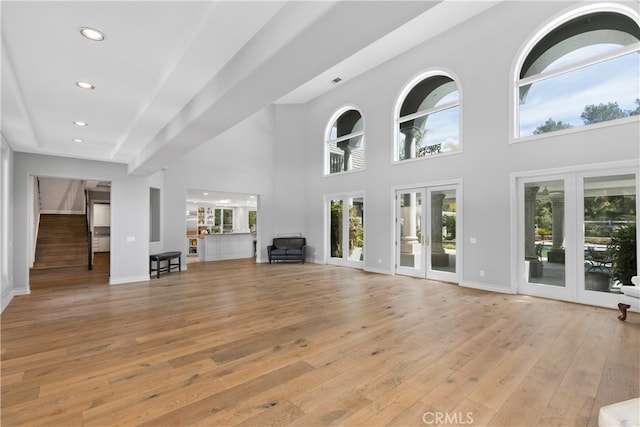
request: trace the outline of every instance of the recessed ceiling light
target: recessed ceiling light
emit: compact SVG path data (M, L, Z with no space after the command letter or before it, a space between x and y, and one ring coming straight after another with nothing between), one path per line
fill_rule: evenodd
M105 39L105 35L101 32L98 30L92 28L86 27L81 27L80 29L80 33L85 37L88 39L95 41L102 41Z
M91 90L95 89L95 87L93 84L85 82L79 81L75 83L79 88Z
M81 143L85 141L84 140L76 138L75 139L74 137L73 142Z
M85 122L79 121L74 121L73 124L77 126L84 127L89 125Z

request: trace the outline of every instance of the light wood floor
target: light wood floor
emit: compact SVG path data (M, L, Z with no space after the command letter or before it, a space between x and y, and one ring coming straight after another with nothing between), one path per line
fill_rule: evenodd
M36 287L30 296L16 297L2 315L1 426L103 426L126 425L169 426L281 425L418 426L443 424L521 426L596 426L599 406L640 396L640 314L630 313L627 323L617 320L618 311L523 296L492 293L407 277L372 274L353 269L309 264L256 264L251 260L189 264L188 271L170 273L146 282L114 286L79 281Z

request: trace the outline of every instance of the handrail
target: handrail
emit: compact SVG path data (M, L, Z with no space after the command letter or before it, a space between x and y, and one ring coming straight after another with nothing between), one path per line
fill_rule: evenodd
M34 195L33 202L34 204L32 213L33 217L31 228L32 226L31 241L30 265L32 268L35 262L37 246L37 241L39 234L39 227L41 216L40 212L41 210L41 195L40 182L39 177L35 177L35 191L38 193Z
M88 249L87 254L88 270L92 270L93 265L93 261L92 256L93 256L92 245L92 233L90 228L89 213L90 215L89 203L89 199L88 190L85 189L85 218L87 238L87 245Z

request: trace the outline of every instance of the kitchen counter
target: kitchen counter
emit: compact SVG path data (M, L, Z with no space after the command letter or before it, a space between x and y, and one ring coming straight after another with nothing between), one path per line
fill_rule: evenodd
M230 259L249 258L254 257L254 247L255 233L248 232L244 233L231 233L211 234L201 235L201 244L199 250L199 259L202 261L209 261Z

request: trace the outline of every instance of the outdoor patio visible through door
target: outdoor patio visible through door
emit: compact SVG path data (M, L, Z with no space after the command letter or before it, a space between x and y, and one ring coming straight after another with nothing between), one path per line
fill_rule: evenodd
M420 188L396 190L396 273L445 281L458 282L457 264L459 264L457 242L458 226L460 222L458 216L457 202L458 185L440 185Z

